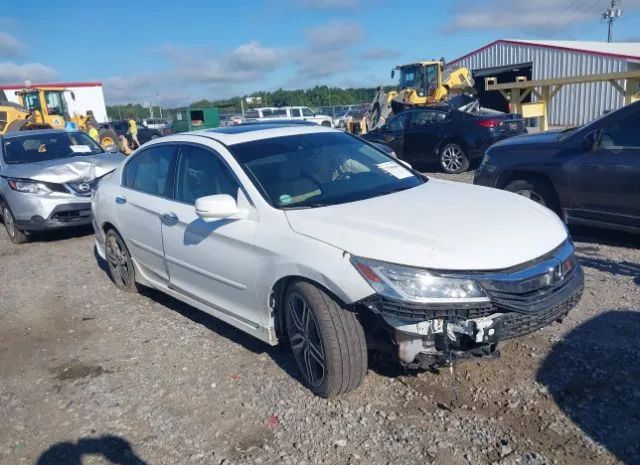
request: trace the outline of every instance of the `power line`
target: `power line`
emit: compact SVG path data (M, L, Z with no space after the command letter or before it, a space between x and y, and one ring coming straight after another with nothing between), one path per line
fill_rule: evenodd
M610 6L602 14L602 19L608 21L608 37L607 42L612 42L613 36L613 27L614 21L622 15L622 10L617 6L620 4L620 0L611 0Z

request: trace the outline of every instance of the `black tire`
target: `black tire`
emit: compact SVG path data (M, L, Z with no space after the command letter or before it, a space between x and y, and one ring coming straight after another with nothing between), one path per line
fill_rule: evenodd
M305 383L316 395L326 398L333 397L355 389L362 384L367 371L367 351L364 331L355 314L345 309L334 299L322 290L310 283L303 281L296 281L288 286L284 300L285 321L292 351Z
M109 145L114 145L120 149L119 139L115 131L107 128L99 129L99 143L103 149L107 149Z
M328 121L323 121L321 124L321 126L327 127L331 127L331 123Z
M5 228L8 236L11 242L15 244L22 244L28 242L29 239L25 232L19 229L15 224L15 219L12 213L7 204L3 203L0 203L2 210L2 217Z
M121 236L115 230L110 230L106 233L105 242L105 254L110 276L115 285L120 289L127 292L136 293L140 291L135 280L135 271L130 254Z
M470 163L468 158L462 146L459 144L452 142L447 142L440 148L439 159L440 165L444 172L451 174L457 174L462 173L469 169Z
M521 179L512 181L504 188L507 191L521 195L554 211L556 214L560 213L559 203L553 189L544 182L541 181Z

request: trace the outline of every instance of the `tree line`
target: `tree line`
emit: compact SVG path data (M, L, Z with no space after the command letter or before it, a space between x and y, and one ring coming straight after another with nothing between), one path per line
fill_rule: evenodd
M325 86L316 86L309 89L262 91L246 96L238 96L228 99L212 100L204 99L191 103L189 107L218 107L222 113L241 113L241 100L245 101L244 106L245 110L255 107L268 106L305 106L314 107L357 104L371 102L375 96L376 88L349 88L345 89ZM139 104L127 104L123 105L107 106L107 115L112 120L126 118L130 115L137 119L148 118L151 110ZM180 108L162 108L163 116L173 118ZM246 103L246 97L253 97L256 103L250 104ZM158 107L153 107L154 116L158 117L160 112ZM258 103L256 97L261 98Z

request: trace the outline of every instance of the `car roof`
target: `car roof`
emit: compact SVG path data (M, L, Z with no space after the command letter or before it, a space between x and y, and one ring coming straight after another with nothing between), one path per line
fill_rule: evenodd
M201 130L163 137L162 141L181 141L181 136L190 135L205 137L215 140L225 145L233 145L245 142L272 138L306 134L323 133L337 133L342 134L342 132L328 127L312 124L311 125L274 122L271 124L266 123L254 124L250 123L232 126Z

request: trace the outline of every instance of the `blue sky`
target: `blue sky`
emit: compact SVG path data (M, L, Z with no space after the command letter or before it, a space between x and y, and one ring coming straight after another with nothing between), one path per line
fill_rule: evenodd
M25 75L33 81L103 81L107 103L142 102L158 95L164 106L180 105L202 98L214 99L278 88L304 88L319 84L338 86L371 86L390 83L389 70L399 63L444 57L450 60L499 38L569 40L606 40L606 25L598 19L609 0L284 0L189 1L186 6L162 1L96 2L32 0L27 7L15 0L3 6L0 15L0 83L21 83ZM621 0L624 16L615 25L615 39L619 41L640 41L640 0Z

